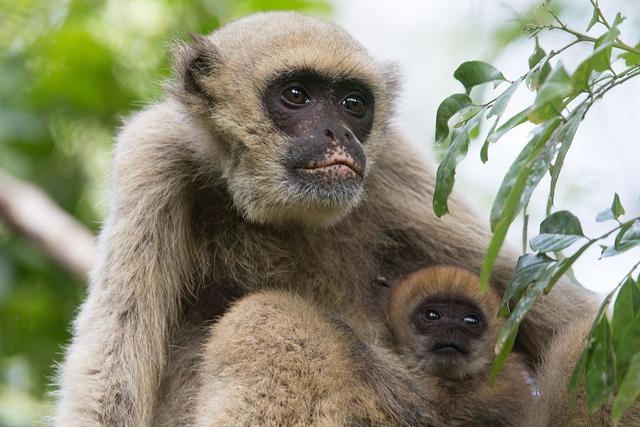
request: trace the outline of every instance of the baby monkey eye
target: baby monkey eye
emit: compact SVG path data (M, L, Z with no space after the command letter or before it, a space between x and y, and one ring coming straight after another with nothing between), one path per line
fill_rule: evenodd
M423 315L425 319L430 320L439 320L441 317L440 313L437 311L433 309L428 309L424 311Z
M463 320L467 325L471 326L475 326L479 325L480 321L479 317L475 314L468 314L464 316Z
M341 102L342 107L349 112L357 116L362 116L366 111L366 105L364 99L360 95L352 93L346 96Z
M311 102L311 98L307 94L304 89L298 86L292 86L284 90L282 97L286 105L297 107L302 106Z

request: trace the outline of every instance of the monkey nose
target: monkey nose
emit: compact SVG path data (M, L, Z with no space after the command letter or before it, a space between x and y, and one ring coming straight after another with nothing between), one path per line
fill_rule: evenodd
M338 145L340 140L344 143L352 143L356 142L359 143L358 139L355 136L350 129L345 126L338 126L340 127L339 131L335 131L330 128L326 128L323 133L328 138L331 145Z
M332 129L327 128L326 130L325 128L324 135L327 137L332 141L334 141L336 140L335 133Z

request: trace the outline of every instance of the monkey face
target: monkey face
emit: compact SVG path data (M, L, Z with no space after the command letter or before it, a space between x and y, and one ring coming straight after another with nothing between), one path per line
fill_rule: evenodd
M363 83L352 80L333 81L316 74L306 71L301 73L285 74L269 84L264 94L264 104L270 118L278 129L288 140L288 148L281 162L286 171L286 183L298 197L326 206L333 206L337 209L357 202L362 194L367 160L363 143L370 133L374 115L374 98L369 88Z
M411 338L407 344L416 357L420 360L420 365L431 374L442 377L457 379L474 374L482 367L486 365L486 359L487 349L485 344L494 342L487 335L487 322L481 310L470 300L463 297L434 296L425 300L417 306L410 318Z
M393 93L396 85L393 69L378 63L346 32L333 24L299 16L284 29L270 14L261 14L226 26L207 37L196 37L191 44L178 46L176 57L177 85L173 85L172 94L190 109L191 115L197 117L212 135L211 140L197 139L191 147L204 172L208 167L222 176L237 211L251 222L266 224L299 223L308 226L330 226L352 211L364 198L368 175L374 172L376 160L393 135L388 128ZM250 28L260 28L259 33L246 30Z

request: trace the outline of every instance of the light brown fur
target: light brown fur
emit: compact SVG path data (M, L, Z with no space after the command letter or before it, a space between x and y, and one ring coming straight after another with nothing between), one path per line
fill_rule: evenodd
M519 354L511 353L493 384L489 380L494 358L494 344L503 321L496 317L500 302L500 296L493 290L484 293L480 291L478 276L466 270L449 266L435 266L418 270L395 286L391 294L388 310L388 317L398 351L405 357L410 368L419 382L427 399L436 412L443 425L455 426L490 425L512 426L519 425L527 408L531 405L533 389L529 382L534 378ZM413 329L410 317L422 302L433 296L452 298L468 298L478 306L487 324L487 330L472 346L469 365L460 367L461 377L453 379L440 377L425 369L424 360L428 355L416 354L411 342L418 339L419 332Z
M452 213L439 221L430 208L435 178L429 163L389 125L395 80L389 68L371 58L365 50L338 26L292 13L270 13L244 18L177 50L176 78L166 98L129 118L119 134L114 151L109 212L100 237L100 260L92 275L89 293L74 324L74 337L60 371L55 423L60 426L121 425L173 425L190 422L196 392L201 388L195 371L207 349L227 347L223 334L208 335L209 326L224 313L230 301L253 290L280 289L302 295L320 310L340 316L365 343L390 347L381 292L371 285L378 274L394 279L425 265L438 263L462 266L477 272L490 235L479 219L454 197L450 204ZM358 75L370 83L377 101L373 129L364 144L368 164L362 196L341 206L320 203L281 186L283 170L278 162L288 141L267 120L260 101L261 88L274 73L305 66L335 75ZM586 307L594 305L590 294L562 283L535 306L523 326L517 346L533 358L548 342L550 336ZM494 269L493 284L501 291L510 277L515 257L505 250ZM232 402L224 407L242 407L243 395L227 395Z
M592 414L588 410L584 386L580 386L575 403L567 387L576 364L586 345L586 338L590 330L593 320L593 316L583 316L575 319L573 325L558 333L552 342L549 350L544 356L539 373L540 398L530 408L525 417L524 427L552 427L556 426L579 427L599 427L612 426L610 411L610 406L606 404ZM636 404L623 416L619 426L628 427L635 427L640 426L640 404Z
M433 417L426 411L420 391L395 355L379 347L365 345L345 323L325 312L306 299L288 292L269 291L256 293L241 300L212 328L211 340L205 348L200 381L202 385L197 397L196 426L257 425L320 425L324 426L351 425L426 425Z

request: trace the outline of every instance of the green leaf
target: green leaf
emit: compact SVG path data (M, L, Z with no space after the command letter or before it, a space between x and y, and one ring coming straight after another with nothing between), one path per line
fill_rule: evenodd
M551 252L561 250L569 246L578 240L583 238L584 236L579 219L568 211L558 211L545 219L540 226L540 234L530 241L530 245L533 250L540 252Z
M480 135L482 122L480 121L478 121L476 125L472 128L470 129L468 134L470 139L472 140L476 139Z
M525 316L530 311L538 296L543 294L543 288L536 283L528 287L526 291L515 307L498 334L495 348L496 358L492 373L492 378L496 378L495 377L512 349L520 325Z
M613 422L617 425L626 411L632 407L640 397L640 353L636 353L629 363L629 368L620 385L616 396L612 405L612 412L611 414Z
M483 107L476 105L470 105L463 108L457 113L457 118L454 127L459 127L465 125L468 121L476 116L479 112L483 110ZM470 127L469 131L472 129Z
M513 208L515 216L528 201L533 190L547 170L553 156L555 144L549 143L552 134L561 123L559 119L555 119L540 126L537 131L515 160L506 174L498 191L491 210L490 223L493 231L499 220L505 216L505 206L507 198L513 193L515 184L520 176L524 177L523 187L516 204Z
M516 159L505 176L492 207L491 216L491 225L493 232L480 273L480 289L486 289L491 271L504 241L507 232L516 215L529 200L533 190L537 185L547 169L554 153L553 148L555 144L547 144L552 134L559 124L561 120L555 119L539 127L538 131Z
M490 383L493 384L501 368L504 364L512 349L516 339L518 330L518 325L506 332L506 336L502 341L499 348L497 344L495 349L496 355L490 379Z
M534 68L546 55L546 52L540 47L539 43L539 40L536 36L535 41L535 46L534 51L530 57L528 58L528 62L529 68L530 70Z
M452 191L455 180L455 170L458 163L464 159L468 151L469 141L468 135L464 128L458 128L453 131L452 136L452 141L437 170L436 179L436 185L433 198L433 209L435 214L439 217L449 212L447 202L448 198Z
M528 108L521 111L509 119L494 132L490 133L486 139L491 143L493 143L500 139L502 136L512 129L527 121Z
M594 338L595 330L604 316L606 316L606 311L609 307L611 298L612 298L615 290L607 295L601 304L595 317L587 337L587 343L584 350L581 355L573 372L569 384L569 389L573 396L574 400L577 395L578 388L590 362L593 351L595 339Z
M463 126L454 129L452 133L452 141L439 166L436 175L436 185L433 198L433 209L437 216L440 217L448 212L448 207L447 200L452 191L455 179L455 171L457 164L466 157L470 140L469 135L480 121L485 109L479 109L474 115L467 119Z
M551 67L548 61L548 55L539 45L538 39L536 37L535 44L535 48L533 54L529 57L528 61L530 72L525 76L527 85L532 90L537 90L539 86L543 83L551 71Z
M601 404L605 401L613 389L615 382L615 369L614 362L615 358L611 341L611 330L609 322L606 316L602 316L594 331L593 338L593 345L590 359L587 367L586 376L586 384L587 406L592 413L599 408Z
M518 79L509 86L501 95L497 97L495 102L489 110L486 117L488 118L495 117L499 120L505 110L508 103L522 81L522 79Z
M525 291L527 286L540 278L542 274L555 260L543 254L523 254L518 260L513 274L504 291L499 313L501 316L506 317L510 311L510 303L514 300L518 300Z
M491 135L495 132L496 127L504 112L511 98L523 80L519 79L514 82L500 95L496 99L486 117L488 119L495 116L496 117L481 149L480 155L483 162L488 161L488 147Z
M546 274L537 282L544 287L544 294L548 293L562 276L570 269L573 264L592 243L587 242L580 249L570 256L559 261L551 266L548 271L549 275Z
M473 104L471 100L466 94L455 94L446 98L439 106L436 115L436 129L435 138L436 144L441 144L445 141L449 134L449 129L448 122L455 114L463 108Z
M620 33L618 26L623 20L621 15L617 14L615 19L609 31L597 39L594 45L594 50L591 55L581 63L573 74L571 78L575 92L589 91L589 80L593 72L600 72L605 71L611 68L610 61L612 48L613 44Z
M560 235L556 234L540 234L530 241L530 245L533 250L540 252L552 252L564 249L583 237L583 236Z
M571 79L562 65L560 65L553 70L548 78L539 88L534 104L529 108L528 119L534 123L541 123L560 114L565 105L564 100L573 93Z
M589 346L587 346L580 356L572 373L569 383L568 388L574 400L577 396L578 390L586 371L586 367L588 363L590 353Z
M557 140L560 145L556 159L553 165L550 169L550 174L551 178L550 185L550 189L547 204L547 211L550 211L554 203L556 185L565 159L577 131L579 125L583 119L587 108L586 104L572 111L565 123L562 124L557 134Z
M614 200L612 204L611 210L615 218L617 218L620 216L625 214L625 210L621 204L620 199L617 193L614 193Z
M612 328L615 332L614 341L622 336L623 331L627 329L633 320L640 312L640 284L629 277L628 277L620 289L614 304L614 310L612 320Z
M594 8L593 11L593 13L590 21L586 29L587 32L597 23L599 22L599 10L598 8Z
M631 359L640 349L640 285L629 276L621 288L616 298L611 323L613 333L612 340L616 355L616 366L619 382L626 371Z
M468 95L473 87L486 83L494 81L506 81L506 80L502 73L490 64L480 61L468 61L459 66L454 73L454 77L462 83Z
M621 203L619 195L615 192L613 201L611 207L599 213L596 218L596 222L603 222L609 220L615 220L626 213Z
M540 226L540 234L556 234L573 235L584 236L582 228L578 218L569 211L563 210L555 213L543 220Z
M633 66L639 64L640 64L640 54L632 52L624 52L619 55L618 58L624 59L626 66ZM640 51L640 43L639 43L633 48Z
M640 222L636 221L633 222L625 223L621 228L617 234L613 245L606 248L602 253L602 257L608 257L620 254L640 245Z

